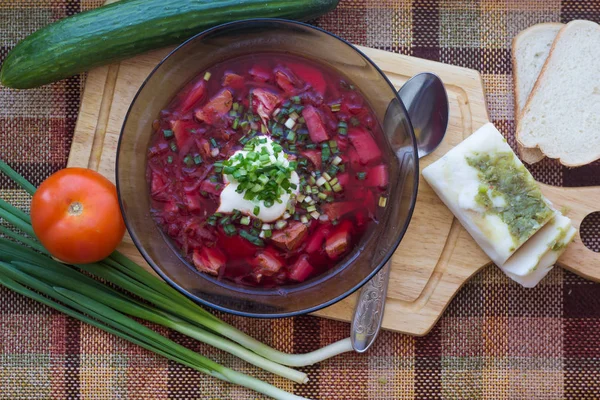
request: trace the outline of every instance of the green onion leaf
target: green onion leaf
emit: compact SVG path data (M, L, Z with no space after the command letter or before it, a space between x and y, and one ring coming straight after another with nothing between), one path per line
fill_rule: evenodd
M173 132L174 131L170 130L165 129L164 131L163 129L163 134L165 139L171 139L169 138L173 137Z

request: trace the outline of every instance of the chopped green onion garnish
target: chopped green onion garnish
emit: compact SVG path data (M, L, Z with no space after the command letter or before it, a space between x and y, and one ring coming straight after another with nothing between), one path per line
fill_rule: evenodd
M197 165L201 164L203 160L202 161L202 157L198 154L195 154L194 157L194 163Z
M289 129L292 129L295 125L296 124L294 120L292 118L288 118L285 123L284 125Z
M332 104L331 107L331 111L333 112L337 112L341 110L341 104L339 103L335 103L337 104Z
M287 226L287 221L285 220L278 220L275 225L275 228L279 230L282 229Z
M316 206L312 205L306 208L307 212L312 212L316 210Z
M287 209L288 213L293 214L295 211L295 206L293 202L291 201L289 201L287 205Z
M163 134L165 138L165 139L169 139L169 138L173 137L173 131L171 130L165 130L167 129L163 130Z
M170 141L170 148L173 152L177 152L177 148L178 149L176 144L173 140L171 143Z
M294 142L296 137L296 136L295 132L290 130L291 131L288 131L286 138L288 142Z
M359 181L360 180L365 180L366 178L367 173L365 172L358 172L356 175Z
M188 167L192 165L193 164L193 160L191 156L190 155L186 155L183 160L183 161Z
M379 199L379 207L386 207L387 202L387 198L382 196Z
M307 219L306 215L302 215L300 218L301 222L305 224L308 223L308 217Z
M266 230L262 231L262 233L263 234L265 238L270 238L272 235L272 230Z
M218 145L215 139L214 138L210 138L210 142L213 148L217 148L218 146Z
M310 213L311 217L314 219L319 219L320 215L317 211L314 211Z
M323 162L326 162L330 157L330 148L324 144L323 143L321 157Z
M259 206L255 206L253 210L253 214L255 215L259 215L260 211L260 207Z
M261 247L264 246L264 242L257 236L250 233L244 230L240 230L239 235L240 233L240 236L247 240L253 244L254 244Z
M245 216L240 219L240 224L245 225L246 225L246 226L250 224L250 217L246 216Z
M322 177L319 178L316 182L316 183L318 186L322 186L327 182L326 178L322 176Z
M343 190L342 186L341 186L338 181L338 183L336 183L336 184L332 186L333 191L335 192L339 192Z
M223 227L223 228L225 232L228 236L231 236L237 233L237 230L234 225L230 224L228 224Z
M171 164L173 162L173 158L170 154L167 158L167 163Z
M267 208L269 208L273 206L274 202L272 200L266 199L268 200L264 200L264 206Z
M318 193L318 195L319 199L324 200L326 200L327 196L325 193Z
M291 96L291 101L295 103L296 104L300 104L301 100L302 99L298 96L293 96L292 98Z
M232 127L233 129L237 129L239 124L239 118L235 118L234 123L233 121Z
M204 79L205 81L209 81L211 77L211 73L207 71L204 75Z

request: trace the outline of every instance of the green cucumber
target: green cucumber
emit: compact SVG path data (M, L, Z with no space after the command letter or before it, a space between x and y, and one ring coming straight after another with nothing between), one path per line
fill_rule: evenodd
M98 66L118 61L150 50L180 43L199 32L222 23L250 18L280 18L306 20L318 17L335 8L340 0L277 0L273 1L257 0L122 0L57 21L37 31L16 45L6 58L0 72L0 81L4 86L23 89L36 87L63 79Z

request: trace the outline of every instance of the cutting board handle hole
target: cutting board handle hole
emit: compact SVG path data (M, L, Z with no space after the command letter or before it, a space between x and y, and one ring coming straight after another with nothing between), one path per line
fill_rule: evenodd
M600 252L600 211L596 211L587 215L582 221L580 227L580 236L583 243L587 248L595 252Z

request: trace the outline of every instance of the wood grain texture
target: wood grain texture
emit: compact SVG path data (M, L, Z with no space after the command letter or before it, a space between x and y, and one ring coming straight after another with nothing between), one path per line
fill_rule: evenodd
M425 181L421 179L416 207L408 231L393 257L390 284L383 323L383 328L416 335L424 335L430 330L461 286L480 269L491 262ZM151 71L170 49L164 49L133 58L118 64L93 70L88 75L68 166L89 166L115 181L115 162L118 139L126 112L138 89ZM372 49L360 47L384 72L398 89L412 75L426 71L436 73L446 85L450 104L450 121L446 138L436 151L421 161L421 169L432 163L486 122L488 117L481 77L477 71ZM570 208L569 216L578 228L585 216L594 210L594 199L600 199L600 188L567 189L543 186L543 191L557 206ZM587 249L578 237L560 260L562 265L588 278L600 281L600 255ZM346 321L351 319L356 297L352 296L315 314L320 316ZM125 254L150 269L127 235L120 248Z

